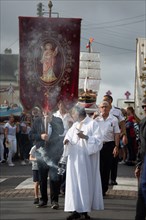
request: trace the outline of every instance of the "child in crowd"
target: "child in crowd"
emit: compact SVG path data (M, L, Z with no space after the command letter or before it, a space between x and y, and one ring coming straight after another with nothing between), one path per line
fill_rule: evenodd
M34 204L39 204L39 180L38 167L36 159L36 151L37 149L35 145L31 148L29 155L30 155L29 158L29 159L32 163L33 180L34 184L34 196L35 196L34 200Z

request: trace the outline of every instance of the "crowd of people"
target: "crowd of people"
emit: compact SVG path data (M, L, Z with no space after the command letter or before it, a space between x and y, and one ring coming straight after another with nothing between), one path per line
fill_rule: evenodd
M14 166L13 160L16 153L20 156L22 166L31 162L32 166L34 186L34 204L37 204L37 207L43 207L47 205L48 201L48 175L49 177L50 201L52 209L59 209L59 195L61 191L65 196L64 211L72 213L67 218L67 220L80 219L91 219L88 213L94 210L104 210L104 205L103 198L106 194L110 185L117 185L118 163L130 166L136 166L135 176L139 178L139 190L135 220L144 220L146 215L146 160L145 156L146 150L145 144L146 138L146 127L145 119L141 121L136 115L133 107L130 106L125 109L121 109L117 108L112 105L113 99L110 95L105 95L102 101L98 106L98 111L88 114L83 107L77 104L73 107L71 111L67 111L65 104L61 101L57 104L58 109L54 112L47 109L43 110L35 106L31 113L23 113L19 121L15 122L15 118L12 114L6 123L1 124L0 129L0 163L8 162L8 166ZM143 102L143 108L146 114L146 99ZM139 160L137 166L137 156Z
M14 163L12 160L16 158L18 156L20 160L22 165L25 165L29 163L29 153L32 146L32 142L30 138L29 137L31 129L33 122L37 116L38 117L41 113L41 111L38 107L34 107L34 108L31 113L26 112L22 112L21 116L20 117L12 115L9 116L8 120L0 123L0 163L4 163L7 162L8 166L12 167L16 165Z

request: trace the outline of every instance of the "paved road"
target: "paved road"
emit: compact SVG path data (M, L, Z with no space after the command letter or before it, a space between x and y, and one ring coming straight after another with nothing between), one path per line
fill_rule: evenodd
M60 209L58 210L52 210L49 206L45 208L36 208L32 203L32 202L31 198L9 198L5 199L2 199L1 204L1 220L65 220L68 215L68 213L64 213L63 209L64 199L60 197ZM89 215L91 216L93 220L134 220L135 210L135 200L119 199L104 199L105 206L105 210L103 211L94 211Z
M68 213L64 213L63 209L64 203L64 197L60 196L60 206L59 210L51 210L49 202L47 208L36 208L33 204L33 185L32 180L31 165L21 166L18 160L15 167L8 167L7 164L1 164L0 167L1 171L0 176L0 192L1 200L0 202L1 220L37 220L54 220L52 219L61 220L66 219L66 216L68 216ZM134 220L137 192L137 183L134 177L134 167L130 167L123 165L119 165L118 176L118 186L111 187L108 193L107 197L104 198L105 210L103 211L94 211L90 214L93 220Z

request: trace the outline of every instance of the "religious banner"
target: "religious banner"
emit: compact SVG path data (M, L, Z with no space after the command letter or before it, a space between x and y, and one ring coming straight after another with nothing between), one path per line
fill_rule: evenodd
M142 119L144 116L144 112L142 108L142 102L145 97L146 99L146 39L144 38L138 38L136 42L136 68L135 85L135 98L134 96L135 104L135 112L138 116L138 117Z
M20 50L20 98L23 105L25 109L30 110L35 106L38 106L44 109L46 108L53 109L56 105L59 100L63 100L67 107L77 101L78 97L79 64L80 44L80 33L81 19L67 18L58 18L36 17L19 17L19 28Z

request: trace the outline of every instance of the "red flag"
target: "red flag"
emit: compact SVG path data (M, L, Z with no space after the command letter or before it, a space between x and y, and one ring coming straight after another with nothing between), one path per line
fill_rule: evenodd
M66 103L71 103L78 99L78 90L79 68L80 39L80 29L81 19L58 18L36 17L19 17L20 53L20 97L22 104L26 109L31 110L36 104L43 108L47 108L52 109L56 106L57 102L61 99Z
M88 44L87 43L86 48L89 48L91 46Z

